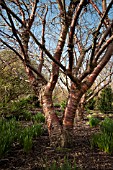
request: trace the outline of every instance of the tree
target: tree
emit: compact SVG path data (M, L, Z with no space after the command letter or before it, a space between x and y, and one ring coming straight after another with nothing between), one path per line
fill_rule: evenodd
M1 27L0 38L3 49L6 46L15 52L22 62L29 77L29 80L35 92L40 98L47 123L50 140L51 145L66 147L71 145L73 134L73 127L74 119L78 104L82 97L93 84L96 78L110 59L113 53L112 47L113 45L113 22L110 18L112 12L111 8L113 4L113 0L108 3L105 0L100 3L98 1L94 2L93 0L77 0L63 1L59 0L55 1L49 0L48 2L35 0L29 0L25 1L21 0L4 0L0 1L1 9ZM68 82L68 91L69 89L68 99L61 125L57 115L53 106L52 95L59 78L62 73ZM35 67L32 63L33 59L37 61L37 65ZM102 11L98 10L102 8Z
M98 103L98 99L99 93L109 85L111 85L112 81L113 71L112 61L109 61L109 62L106 66L98 76L92 86L91 89L88 90L82 97L79 103L77 111L76 118L77 120L75 121L80 120L82 120L83 119L85 115L84 114L86 109L88 108L92 110L92 109L97 108Z
M106 86L108 87L104 88L100 94L99 102L98 106L101 112L106 113L112 111L113 106L112 108L113 97L113 93L111 87L112 86Z

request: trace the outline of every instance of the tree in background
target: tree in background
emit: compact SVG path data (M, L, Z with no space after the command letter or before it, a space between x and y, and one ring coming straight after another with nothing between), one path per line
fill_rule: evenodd
M6 46L15 52L16 54L22 62L24 66L30 82L36 94L40 97L47 124L51 145L55 146L68 147L72 144L74 118L79 103L82 97L93 84L95 80L112 56L113 52L112 48L113 46L113 22L111 19L113 0L109 1L103 0L101 2L90 0L65 0L63 1L59 0L55 1L49 0L48 2L35 0L29 0L25 1L21 0L3 0L0 1L1 11L1 28L0 37L2 48ZM57 82L60 77L60 73L64 74L65 82L69 81L68 86L68 98L62 122L62 126L54 108L52 98L53 91ZM36 65L31 64L34 59L36 61Z
M112 112L113 106L112 107L113 100L113 92L111 88L111 86L106 86L108 87L104 88L100 94L98 106L99 110L103 113L110 113L111 110Z
M104 68L98 76L92 86L82 97L79 103L77 111L76 118L77 120L75 121L80 120L82 120L84 117L87 109L91 110L96 109L98 109L98 97L100 92L109 85L113 84L112 83L113 69L113 62L111 59L109 62Z

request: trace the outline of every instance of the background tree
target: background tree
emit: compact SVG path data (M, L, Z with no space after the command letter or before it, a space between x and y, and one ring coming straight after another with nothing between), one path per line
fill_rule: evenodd
M112 86L106 86L108 87L104 88L100 94L99 101L98 100L99 104L98 102L98 108L99 108L101 112L106 113L110 113L111 110L112 112L113 106L112 107L113 99L113 93L111 87Z
M73 128L74 119L77 107L82 97L93 84L95 80L112 56L113 52L112 48L113 44L113 22L111 18L113 0L108 3L105 0L100 2L95 2L91 0L63 1L59 0L55 1L49 0L45 5L45 1L31 0L27 1L17 0L13 1L4 0L0 1L1 9L1 27L0 38L3 49L4 45L14 51L21 60L29 77L29 80L33 88L37 95L40 95L40 98L47 123L48 130L50 139L50 143L54 146L60 146L65 147L72 144ZM53 105L52 97L53 91L60 75L61 71L67 79L68 76L69 84L68 91L69 89L68 99L61 125ZM37 63L36 68L32 63L33 58ZM45 72L47 76L44 76Z
M101 91L107 87L107 86L112 84L113 68L112 64L113 66L112 60L110 60L106 66L101 72L96 79L92 86L82 97L79 103L77 111L76 118L78 120L82 120L84 117L87 109L94 110L92 109L96 109L98 108L97 104L98 106L98 97Z

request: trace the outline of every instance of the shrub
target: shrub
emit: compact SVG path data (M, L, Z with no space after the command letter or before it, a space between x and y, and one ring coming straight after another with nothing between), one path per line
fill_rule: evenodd
M18 101L11 102L7 104L3 105L3 104L2 102L0 112L5 118L9 118L8 119L15 116L17 120L20 119L31 120L31 113L28 111L33 107L35 107L35 103L36 104L34 100L35 100L34 97L30 96L29 97L21 99Z
M27 111L29 110L25 110L24 109L23 114L19 115L19 119L31 120L32 119L32 115L31 112Z
M2 110L4 114L3 115L6 119L10 119L10 118L14 117L18 120L19 119L31 120L31 113L29 112L29 108L31 104L27 103L27 100L23 99L22 100L10 103L9 105L7 104L4 110L2 108Z
M33 95L31 95L25 100L29 101L27 102L35 106L36 107L40 107L40 104L37 96Z
M91 140L91 147L95 147L96 146L103 151L104 151L111 154L112 152L113 154L113 120L109 118L105 118L105 120L101 123L100 128L100 132L96 134L94 134Z
M96 101L95 100L93 97L86 105L85 107L87 111L89 109L90 110L94 110Z
M99 101L98 104L99 102L98 106L99 110L103 113L107 113L107 111L111 111L113 108L112 107L113 97L113 93L111 87L112 86L109 86L104 89L102 91L100 95Z

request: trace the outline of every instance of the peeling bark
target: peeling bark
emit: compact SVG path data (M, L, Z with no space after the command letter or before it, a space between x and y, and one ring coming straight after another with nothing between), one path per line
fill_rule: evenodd
M52 97L52 90L50 94L50 91L48 91L48 86L43 86L43 89L42 87L40 94L41 92L41 102L43 107L43 111L45 115L47 125L50 141L50 145L54 147L62 146L62 138L63 140L62 132L62 128L60 124L60 122L55 112L55 110L53 106Z
M63 127L64 143L64 147L71 147L73 144L73 132L74 120L78 104L82 96L82 92L80 88L79 88L73 83L72 82L70 91L67 104L64 115L63 122Z
M83 120L84 116L85 109L84 111L85 103L85 99L86 95L84 94L81 99L79 103L78 107L76 111L76 118L75 116L76 122L79 121Z

